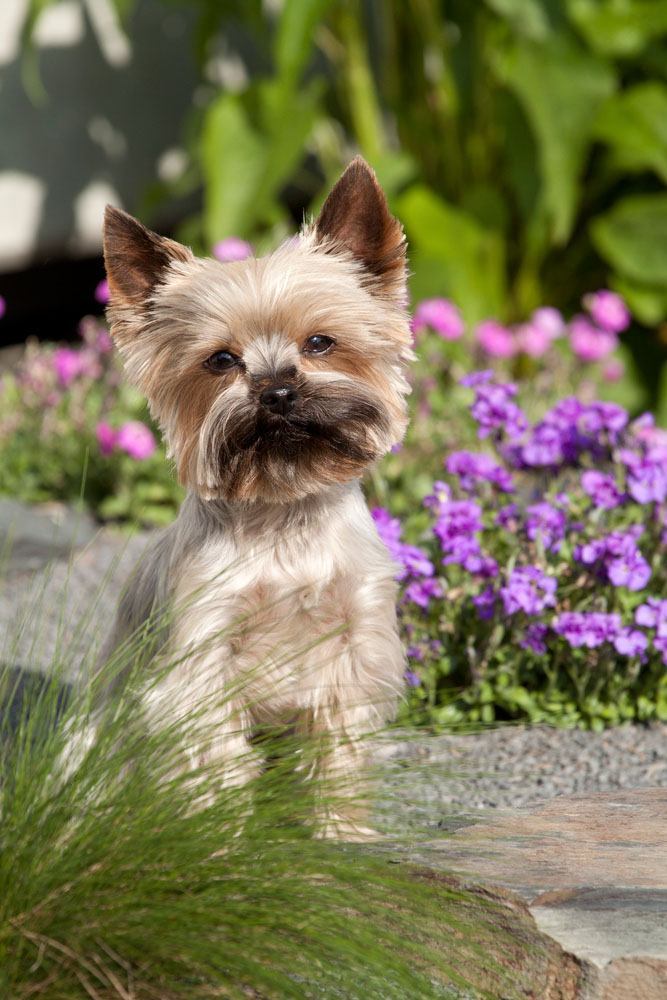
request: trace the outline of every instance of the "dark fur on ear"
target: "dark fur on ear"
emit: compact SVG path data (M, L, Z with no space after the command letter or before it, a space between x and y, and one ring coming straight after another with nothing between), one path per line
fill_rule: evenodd
M401 225L390 213L385 196L372 169L362 157L356 157L347 168L328 196L314 227L317 240L328 253L343 249L350 252L376 280L375 288L383 294L402 298L405 293L406 265L406 239Z
M193 258L191 251L175 241L162 237L148 229L126 212L107 204L104 221L104 257L112 304L125 304L139 307L143 305L163 278L165 270L173 260L187 261Z

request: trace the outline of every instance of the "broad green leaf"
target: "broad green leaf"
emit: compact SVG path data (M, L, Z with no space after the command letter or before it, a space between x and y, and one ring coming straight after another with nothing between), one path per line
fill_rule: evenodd
M610 211L592 221L590 229L594 244L605 260L624 276L634 281L663 288L667 287L667 193L630 196L617 202Z
M318 113L322 89L322 80L314 80L311 85L291 94L289 113L285 113L281 102L282 88L277 80L260 85L259 92L262 131L266 133L264 163L256 193L256 212L268 210L270 202L289 178L303 157L306 142L311 132Z
M602 108L595 125L595 135L613 149L615 164L628 171L652 169L667 183L667 85L656 81L650 81L635 86L622 93L612 96Z
M312 52L314 30L332 4L332 0L286 0L281 13L275 41L274 52L276 66L282 85L288 88L295 88Z
M563 244L570 235L574 223L579 195L579 183L592 140L592 125L602 104L613 92L615 84L614 72L607 62L587 52L569 38L554 34L542 45L515 40L497 57L496 66L500 78L515 94L530 122L538 143L542 181L542 197L551 225L553 242Z
M592 49L606 55L627 57L640 53L650 40L667 34L667 0L567 0L567 10L571 21Z
M515 31L534 40L542 40L548 35L551 29L548 13L542 0L486 0L487 5L496 13L507 20Z
M397 215L405 225L410 247L410 262L414 273L413 290L417 297L437 294L449 296L461 308L468 322L476 322L488 316L501 316L505 305L505 252L502 237L496 232L485 229L473 218L439 198L434 192L422 185L414 185L395 201Z
M253 220L250 210L262 172L264 159L264 148L262 140L252 127L239 97L222 93L208 108L204 118L201 140L201 157L205 185L204 204L204 235L209 244L231 235L244 235L250 230Z
M625 299L633 315L643 324L650 327L655 326L667 318L667 282L661 287L646 284L630 280L621 275L615 275L610 286Z

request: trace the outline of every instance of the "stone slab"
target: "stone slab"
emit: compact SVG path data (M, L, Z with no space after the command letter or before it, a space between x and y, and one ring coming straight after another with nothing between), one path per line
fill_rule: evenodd
M540 808L516 811L492 821L469 826L446 841L430 845L449 869L509 889L526 902L538 928L588 970L587 986L578 995L587 1000L667 1000L667 788L654 788L555 799Z

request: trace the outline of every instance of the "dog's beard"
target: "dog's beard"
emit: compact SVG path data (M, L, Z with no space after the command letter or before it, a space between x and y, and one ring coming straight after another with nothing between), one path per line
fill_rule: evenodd
M268 413L252 396L232 401L219 414L212 410L201 433L197 481L203 495L223 497L232 500L250 500L261 499L277 502L295 500L317 492L330 485L356 478L390 446L389 436L390 418L381 401L360 388L343 381L328 384L325 388L298 387L299 397L294 410L285 416Z

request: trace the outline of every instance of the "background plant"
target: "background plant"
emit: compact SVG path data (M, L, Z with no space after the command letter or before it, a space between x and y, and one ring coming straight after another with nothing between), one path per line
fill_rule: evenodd
M667 171L667 81L667 6L664 0L487 0L473 5L463 0L369 0L355 5L344 0L289 0L276 4L198 1L199 26L195 39L204 85L184 133L190 163L172 187L156 186L147 197L144 212L162 198L202 192L202 210L184 226L182 236L202 251L231 234L252 238L261 250L292 229L305 207L315 208L353 150L360 150L375 167L410 238L415 299L444 294L459 304L467 320L521 320L543 302L570 310L587 289L609 285L624 294L640 324L654 328L667 318L667 195L663 192ZM647 404L657 405L666 373L663 340L644 335L629 342L641 368ZM115 0L128 31L132 31L132 0ZM34 0L26 37L36 15L50 0Z

